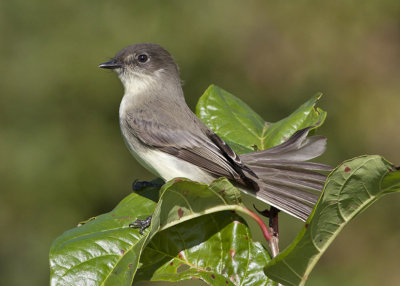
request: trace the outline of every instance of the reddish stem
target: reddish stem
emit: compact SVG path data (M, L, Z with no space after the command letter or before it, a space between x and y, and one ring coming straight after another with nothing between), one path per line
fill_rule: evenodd
M261 229L262 232L265 238L268 242L271 240L271 235L267 227L260 217L255 213L246 208L247 214L253 218L258 224Z

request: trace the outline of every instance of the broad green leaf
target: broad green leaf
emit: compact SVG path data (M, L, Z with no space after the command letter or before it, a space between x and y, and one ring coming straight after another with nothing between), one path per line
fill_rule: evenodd
M388 174L387 174L382 182L382 184L381 186L384 192L387 193L398 192L400 189L400 171L394 171L392 168Z
M144 248L158 231L166 229L181 223L204 215L227 210L236 210L241 208L240 192L226 179L222 178L215 181L209 186L184 179L176 179L165 184L160 191L160 198L157 204L144 195L154 197L155 188L147 188L138 194L134 193L125 198L113 211L90 220L81 226L66 232L53 243L50 253L51 285L76 285L83 281L88 285L130 285L139 265L139 260ZM144 231L144 235L140 235L137 229L129 228L129 224L138 218L142 219L153 213L153 217L150 227Z
M125 198L110 212L89 220L81 226L67 231L53 242L50 253L51 285L130 285L132 278L138 267L139 254L144 247L148 235L140 235L137 229L129 228L129 224L138 218L143 219L153 213L157 203L139 194L133 193ZM151 194L159 190L155 188L145 188L142 193L147 192Z
M160 212L160 222L159 229L162 230L191 219L207 214L225 210L235 210L241 203L241 198L240 191L230 183L228 179L222 178L218 179L213 182L209 186L205 184L194 182L187 179L179 178L165 184L162 189L160 198L156 210Z
M238 98L217 86L211 85L200 98L196 108L196 113L198 117L218 135L223 139L239 154L251 152L255 149L262 150L279 144L285 141L294 133L298 130L311 126L318 126L322 124L326 117L326 112L314 107L321 94L317 94L301 106L289 116L275 123L266 122L246 104Z
M263 269L271 259L261 244L251 240L251 234L247 226L240 217L231 212L219 212L191 220L159 233L154 237L145 249L140 261L142 265L138 271L135 281L147 280L154 281L180 281L190 279L200 279L210 285L269 285L273 284L265 275Z
M311 271L323 253L347 223L382 196L387 193L400 191L400 172L393 170L393 165L381 157L375 156L362 156L345 162L335 169L329 176L325 185L324 193L304 227L295 240L287 249L274 258L265 270L268 277L285 285L304 285Z

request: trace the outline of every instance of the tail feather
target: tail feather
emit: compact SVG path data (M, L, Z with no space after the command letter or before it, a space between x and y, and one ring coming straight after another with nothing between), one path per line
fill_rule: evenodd
M299 170L322 171L332 171L332 167L325 164L312 162L295 161L287 160L275 160L277 159L272 160L260 158L253 158L248 155L248 159L245 155L253 154L251 153L242 155L240 156L246 157L246 162L248 165L252 165L268 167L280 169L285 170Z
M262 187L263 187L274 194L274 196L278 196L278 198L282 196L285 196L286 198L290 198L298 202L304 203L309 205L314 204L318 201L319 193L307 192L302 191L302 190L291 187L284 186L276 184L266 183L261 183ZM263 192L260 192L260 193L256 195L262 195Z
M326 138L322 136L314 136L307 138L308 133L311 127L309 127L298 131L291 136L288 140L281 144L265 150L245 154L252 158L261 158L264 160L270 160L274 159L296 161L306 161L312 159L321 155L326 149Z
M256 173L259 178L268 178L268 182L275 182L273 183L289 186L296 186L308 188L313 189L317 191L321 190L326 178L323 174L308 171L298 170L286 170L270 168L255 166L249 167Z
M258 177L257 183L261 189L253 195L277 208L303 220L307 219L319 197L324 185L327 176L317 171L329 171L333 168L323 164L310 162L305 162L322 154L326 148L326 138L319 136L307 137L310 127L298 131L285 142L269 149L241 155L241 159L245 165L249 167Z
M296 217L304 221L307 219L312 210L313 206L303 201L299 201L298 199L291 196L285 196L283 200L280 192L273 191L276 189L272 186L264 185L262 183L262 187L268 189L268 192L260 191L257 195L258 198L268 202L271 205L290 214L291 215Z

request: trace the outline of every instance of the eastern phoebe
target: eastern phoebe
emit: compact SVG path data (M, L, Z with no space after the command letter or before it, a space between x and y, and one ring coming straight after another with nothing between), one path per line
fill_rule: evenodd
M307 137L309 128L298 131L285 142L279 145L265 150L244 154L239 156L218 136L211 130L190 110L185 101L178 68L170 54L159 45L147 43L129 46L118 52L112 60L99 65L100 68L111 69L117 73L124 87L124 94L119 111L120 125L123 137L130 151L137 160L152 173L167 181L177 177L185 177L198 182L209 183L219 177L227 177L244 192L287 213L303 220L307 219L322 190L326 176L315 171L327 171L331 168L319 163L305 162L322 154L326 147L326 138L319 136Z

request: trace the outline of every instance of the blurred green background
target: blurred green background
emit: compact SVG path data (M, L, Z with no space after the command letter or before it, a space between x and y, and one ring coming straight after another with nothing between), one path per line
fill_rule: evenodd
M118 109L123 90L115 74L98 69L97 65L113 56L119 49L137 42L153 42L161 44L173 54L180 66L185 92L189 106L193 109L201 93L213 82L244 100L268 121L276 121L286 116L319 90L325 95L318 105L328 112L328 118L318 133L328 137L328 150L319 161L335 165L346 159L362 154L379 154L400 165L400 0L334 1L208 1L106 1L102 0L70 1L52 1L0 0L0 90L0 176L1 180L0 213L0 285L48 285L48 253L51 242L64 231L89 217L109 211L129 192L132 180L153 178L131 156L124 145L118 126ZM399 217L400 195L392 195L381 200L354 221L342 232L312 273L308 285L400 285L400 222ZM296 235L300 224L283 215L281 226L282 248Z

